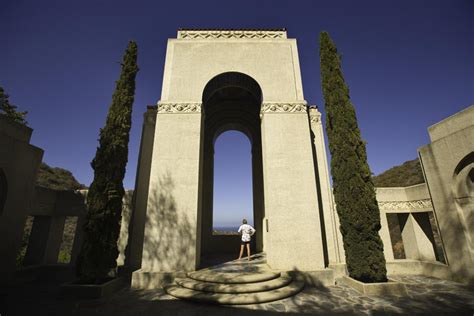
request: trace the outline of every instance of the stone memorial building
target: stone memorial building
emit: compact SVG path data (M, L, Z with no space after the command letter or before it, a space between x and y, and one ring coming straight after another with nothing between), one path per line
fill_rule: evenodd
M239 236L213 234L214 144L219 135L229 130L241 131L249 138L251 145L253 208L253 219L257 232L252 245L255 251L265 253L268 266L275 271L299 271L309 279L333 285L335 278L346 273L344 250L331 189L321 115L316 106L306 103L303 91L296 39L288 38L285 29L259 30L203 30L181 29L175 38L168 40L161 95L157 105L149 106L144 116L141 142L139 156L135 190L126 196L119 244L121 252L117 262L132 272L132 287L153 288L168 282L181 273L201 269L203 258L227 251L237 251L239 243ZM376 189L381 215L381 232L388 274L420 274L470 283L474 280L473 226L474 173L474 105L428 128L432 143L418 149L426 183L409 187ZM34 267L56 264L66 216L76 216L78 224L69 266L73 264L81 242L81 227L85 212L84 197L86 192L55 192L34 187L35 174L42 157L42 150L28 143L32 130L0 118L0 283L12 282L16 272L15 259L19 249L27 216L35 217L26 256ZM388 221L394 219L398 222L398 231L389 228ZM402 244L404 256L397 250Z

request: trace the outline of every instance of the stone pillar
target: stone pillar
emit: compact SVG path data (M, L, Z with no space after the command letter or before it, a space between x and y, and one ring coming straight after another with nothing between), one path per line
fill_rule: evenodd
M64 231L64 227L66 216L52 216L51 219L46 247L44 257L44 264L56 264L58 261L58 257Z
M262 150L264 182L265 215L268 222L268 231L265 236L267 259L273 269L311 271L325 268L317 194L311 139L306 103L302 102L288 102L286 103L262 103Z
M2 187L0 201L0 287L11 283L14 279L16 268L16 257L21 246L25 223L30 202L34 194L34 180L43 155L43 150L30 144L30 140L32 133L32 129L16 122L5 116L0 115L0 170L2 170Z
M122 215L121 220L119 237L117 243L119 254L116 261L117 262L117 266L123 268L126 264L126 254L128 243L128 238L130 234L129 228L130 229L132 206L133 190L126 190L122 200L123 205L122 206Z
M77 219L75 234L71 253L71 259L70 264L75 266L77 258L80 252L83 240L83 227L85 220L85 214L81 214Z
M17 268L16 265L16 258L21 247L25 224L27 216L15 214L13 211L0 216L0 287L10 283L13 279Z
M252 149L252 173L253 195L253 202L254 224L257 231L255 235L255 242L256 252L263 252L263 232L265 228L262 224L264 216L264 196L259 192L263 192L262 162L262 155L260 143L259 141L257 144L253 144Z
M214 150L212 141L209 137L205 145L203 143L203 154L205 158L202 162L203 166L202 194L201 228L201 253L206 254L213 251L212 250L213 216L213 184L214 176L213 172L214 166Z
M163 103L159 102L158 107L151 165L146 214L142 259L141 272L170 272L195 270L199 263L200 236L198 236L200 223L198 214L199 194L200 159L202 126L201 103Z
M150 178L151 163L152 157L155 129L157 110L156 106L148 106L144 116L141 141L138 162L136 177L135 188L133 195L132 206L132 213L129 228L129 238L126 250L125 265L132 271L139 269L141 266L146 216L146 210Z
M323 234L325 237L325 242L328 264L337 263L341 262L338 250L337 236L338 228L335 223L334 209L332 203L331 191L327 158L321 115L316 106L311 106L309 109L310 122L311 130L313 134L313 140L316 175L316 183L319 190L318 193L318 199L321 217L322 230L324 229Z
M35 216L34 219L29 239L26 253L24 258L23 265L25 266L34 265L38 265L43 263L44 255L45 254L49 228L51 222L51 218L47 216Z
M54 217L50 216L35 216L32 229L30 236L26 254L25 253L24 264L26 266L30 265L51 264L57 263L60 246L64 229L65 216L58 216Z
M399 215L400 226L402 227L402 236L405 253L407 259L412 259L426 261L436 261L432 238L430 238L425 232L429 233L431 230L427 213L407 213Z
M381 238L383 243L385 260L388 261L393 261L394 259L393 249L390 234L387 217L387 215L384 211L380 210L381 228L379 231L380 238Z
M335 223L336 231L336 239L338 247L338 254L340 261L340 263L345 263L345 251L344 247L342 234L340 231L340 223L336 208L335 206L333 194L331 194L331 198Z

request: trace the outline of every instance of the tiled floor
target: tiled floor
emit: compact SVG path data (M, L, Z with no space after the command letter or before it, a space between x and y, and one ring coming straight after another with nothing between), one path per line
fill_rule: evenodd
M391 278L406 284L408 296L404 297L390 296L369 296L363 295L352 289L342 285L314 288L306 288L295 296L272 303L238 306L219 306L191 303L173 298L160 289L152 290L138 290L124 289L109 298L97 300L79 300L59 298L58 293L58 282L44 283L33 283L1 290L0 295L0 316L21 315L206 315L293 315L309 314L332 315L385 315L389 314L412 315L420 314L427 315L474 315L474 291L458 283L421 276L392 276ZM234 269L238 268L238 264L232 264L220 267L219 270ZM255 263L262 264L261 260L256 258ZM254 270L251 265L244 269Z

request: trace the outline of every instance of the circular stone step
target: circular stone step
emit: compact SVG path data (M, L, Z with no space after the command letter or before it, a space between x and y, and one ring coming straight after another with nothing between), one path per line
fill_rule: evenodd
M268 291L280 288L285 286L292 282L292 277L280 277L278 278L262 282L246 283L247 284L240 283L228 284L207 282L203 282L197 281L193 279L175 279L176 283L182 287L187 288L192 290L196 290L205 292L224 293L248 293Z
M216 272L211 270L209 271L199 271L191 272L187 273L187 276L192 279L199 281L217 283L235 284L244 283L250 283L261 282L270 280L275 279L282 275L278 272L279 273L269 272L250 273L242 272Z
M201 302L217 304L234 305L254 304L274 301L286 298L296 294L302 290L304 286L304 282L292 282L287 286L269 291L252 293L231 294L203 292L184 288L177 285L170 285L165 288L166 292L171 295L178 298L197 302Z

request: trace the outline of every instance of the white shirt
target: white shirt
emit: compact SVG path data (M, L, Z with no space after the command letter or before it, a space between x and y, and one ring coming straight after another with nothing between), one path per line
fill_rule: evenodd
M241 231L242 235L242 241L244 242L248 242L251 240L251 236L255 233L255 229L251 226L247 224L244 224L240 226L238 230L239 234Z

